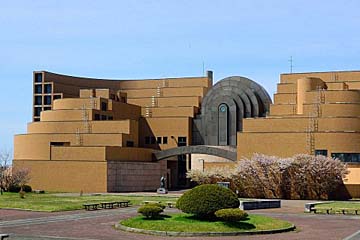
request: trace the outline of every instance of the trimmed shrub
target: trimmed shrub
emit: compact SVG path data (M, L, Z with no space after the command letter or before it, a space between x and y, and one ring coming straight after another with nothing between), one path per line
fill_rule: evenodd
M223 221L228 222L235 222L243 220L247 218L248 214L244 211L238 208L231 208L227 209L221 209L215 212L215 216Z
M32 192L32 187L29 185L24 185L23 187L23 191L25 191L27 193Z
M146 217L147 218L155 218L161 215L159 214L164 211L163 210L161 207L153 205L147 204L142 206L138 209L138 213L139 213Z
M164 209L167 207L163 204L159 203L147 203L149 204L145 204L145 206L154 206L162 208L160 209Z
M196 216L200 218L215 218L214 213L218 210L226 208L237 208L239 205L239 201L235 193L234 193L229 189L213 184L204 184L196 187L184 193L178 200L176 204L176 207L186 213L194 214Z

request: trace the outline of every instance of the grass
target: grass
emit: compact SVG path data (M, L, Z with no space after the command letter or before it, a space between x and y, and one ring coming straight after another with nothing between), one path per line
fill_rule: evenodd
M170 201L174 202L178 199L174 197L156 196L138 196L116 195L111 195L89 196L86 195L82 196L58 196L60 195L45 193L47 194L41 194L27 193L24 199L20 198L18 193L4 193L4 195L0 195L0 208L7 208L22 209L38 211L48 211L46 212L58 211L77 210L83 208L82 204L87 203L97 203L109 201L122 200L127 200L134 205L138 205L144 201L160 201L165 202Z
M134 217L126 220L120 221L122 225L130 227L135 228L150 230L166 231L185 232L233 232L254 231L276 229L284 228L292 226L292 224L288 222L261 215L251 215L245 220L233 223L228 223L220 221L210 221L200 220L195 218L189 214L181 213L179 214L166 215L162 218L153 220L154 219L146 219L142 216Z
M325 209L332 208L332 212L337 212L341 213L341 209L347 208L345 209L359 209L360 211L360 201L336 201L334 202L324 203L316 204L316 209L319 209L321 213L322 212L324 212L320 210L324 209L325 214L326 213Z

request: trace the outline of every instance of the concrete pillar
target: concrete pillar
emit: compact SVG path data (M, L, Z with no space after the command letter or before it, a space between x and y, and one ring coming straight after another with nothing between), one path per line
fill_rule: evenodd
M326 85L320 78L306 77L307 78L302 78L297 80L297 114L303 114L303 105L305 102L305 98L306 92L310 91L314 91L317 90L318 87L326 89Z

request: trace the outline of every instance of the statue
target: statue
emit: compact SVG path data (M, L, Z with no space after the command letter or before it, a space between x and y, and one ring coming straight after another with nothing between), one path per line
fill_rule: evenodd
M160 179L160 188L165 188L165 183L166 179L163 175Z
M161 176L160 181L160 188L157 189L157 193L162 194L166 194L168 192L165 186L166 186L166 178L163 176Z

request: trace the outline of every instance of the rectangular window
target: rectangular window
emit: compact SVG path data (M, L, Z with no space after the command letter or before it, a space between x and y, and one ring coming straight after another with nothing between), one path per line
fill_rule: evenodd
M41 120L38 118L34 118L34 122L37 122Z
M163 137L163 144L168 144L168 137Z
M157 137L157 144L161 144L162 140L162 137Z
M105 115L101 115L101 120L107 120L107 116Z
M51 93L52 91L52 85L50 84L45 84L44 87L44 93Z
M342 162L351 163L360 163L360 153L332 153L331 156L332 158L336 158L342 161Z
M101 110L103 111L107 111L107 103L105 102L101 102Z
M34 88L34 92L37 94L41 94L42 92L42 85L35 85Z
M126 147L134 147L134 142L132 141L127 141L126 143Z
M319 155L328 156L328 151L326 150L315 150L315 155Z
M42 105L42 97L40 96L35 96L35 100L33 101L35 101L35 105Z
M108 116L108 120L113 120L113 116Z
M186 146L186 137L178 137L178 146Z
M147 136L145 138L145 144L150 144L150 138L151 137Z
M61 99L61 95L54 95L53 98L53 100L60 99Z
M51 96L44 96L44 105L51 105Z
M44 107L44 111L51 110L51 107Z
M35 73L35 82L42 82L42 73Z
M156 142L156 138L155 137L151 137L151 144L155 144Z
M34 115L36 116L40 116L41 110L42 110L41 107L35 107L34 111Z
M100 120L100 115L99 114L95 114L94 119L96 120Z

